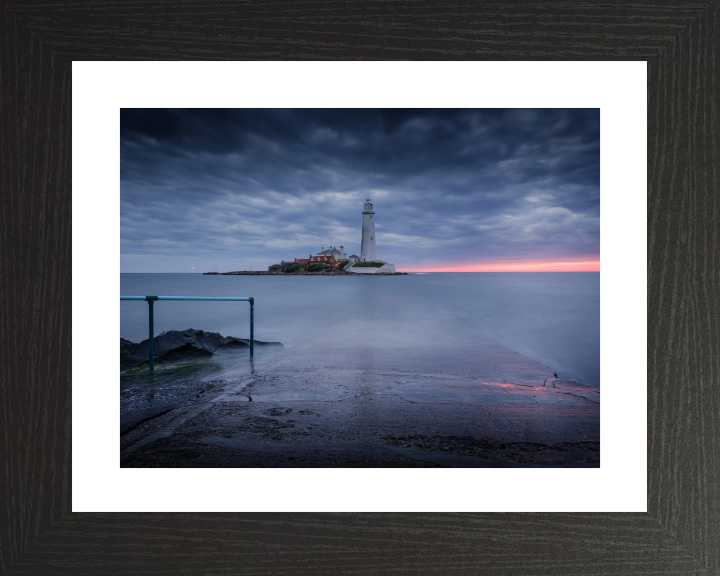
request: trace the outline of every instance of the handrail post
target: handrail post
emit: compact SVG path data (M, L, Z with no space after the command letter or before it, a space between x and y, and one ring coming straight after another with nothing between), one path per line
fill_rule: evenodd
M125 296L121 295L119 300L144 300L148 302L149 308L149 337L148 341L149 353L149 371L154 372L154 366L154 301L161 300L181 300L204 301L249 301L250 305L250 359L252 359L254 354L254 297L205 297L167 296Z
M249 301L250 303L250 359L254 358L253 357L254 347L254 298L250 297Z
M152 372L154 371L154 321L153 314L154 306L153 308L154 301L159 298L156 296L145 296L149 306L149 371Z

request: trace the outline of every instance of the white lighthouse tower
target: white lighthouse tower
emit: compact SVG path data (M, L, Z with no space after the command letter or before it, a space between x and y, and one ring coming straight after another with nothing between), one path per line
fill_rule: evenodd
M365 262L376 260L376 243L375 238L374 213L372 204L369 198L364 205L362 228L361 250L360 261Z
M378 261L376 255L376 244L373 206L370 199L367 199L364 205L362 228L361 249L361 257L351 256L347 259L351 261L349 265L343 268L345 271L356 274L396 274L394 264L382 261ZM362 265L366 262L370 262L375 263L370 265Z

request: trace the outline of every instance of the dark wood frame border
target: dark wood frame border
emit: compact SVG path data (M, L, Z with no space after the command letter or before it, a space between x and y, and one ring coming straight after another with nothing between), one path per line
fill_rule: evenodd
M0 434L3 466L0 470L0 572L13 574L360 573L380 572L556 575L573 574L720 574L720 336L718 209L720 162L720 1L500 2L357 1L243 3L223 0L121 2L117 0L48 4L9 0L0 6L0 215L1 291ZM648 514L72 514L71 507L71 64L72 60L207 60L333 59L640 60L648 61ZM557 486L528 486L528 490L563 490ZM623 375L605 375L623 386Z

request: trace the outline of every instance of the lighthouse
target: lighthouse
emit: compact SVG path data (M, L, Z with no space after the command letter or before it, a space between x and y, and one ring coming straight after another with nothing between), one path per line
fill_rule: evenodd
M374 213L372 204L370 199L367 199L364 205L362 228L361 251L360 260L363 262L376 261L376 243L375 238Z
M353 255L349 257L350 263L342 269L343 271L355 274L396 274L394 264L377 260L375 231L373 206L370 199L367 199L364 205L362 227L361 249L359 258Z

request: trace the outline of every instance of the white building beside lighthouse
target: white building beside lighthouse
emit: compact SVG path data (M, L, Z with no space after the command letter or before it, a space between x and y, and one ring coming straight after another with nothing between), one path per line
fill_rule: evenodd
M327 251L323 246L321 253L320 251L316 256L333 256L337 262L341 262L348 259L343 246L340 246L339 249L331 246Z
M364 205L362 228L361 250L360 261L363 262L376 261L376 256L375 227L374 222L374 214L373 207L370 199L367 199Z

